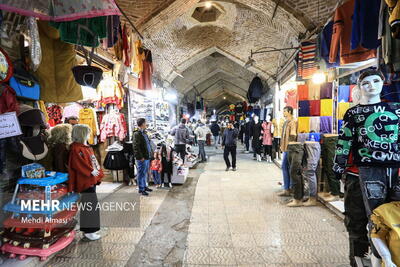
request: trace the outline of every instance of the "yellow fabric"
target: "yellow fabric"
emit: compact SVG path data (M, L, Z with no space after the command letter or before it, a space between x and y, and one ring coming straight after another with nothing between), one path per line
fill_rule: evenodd
M43 52L41 62L36 73L35 73L39 81L41 88L40 99L46 102L57 103L73 102L83 99L81 87L76 83L71 70L76 64L76 53L73 45L61 41L58 30L48 25L48 22L44 21L38 21L41 48Z
M138 75L142 73L143 69L143 60L145 59L145 55L141 47L142 45L140 40L136 40L138 41L135 41L135 56L134 60L135 64L133 70L133 72L137 73Z
M350 107L350 103L348 102L342 102L344 103L339 103L338 106L338 119L341 120L343 119L346 112Z
M387 203L380 206L374 210L371 216L371 220L373 224L371 235L372 238L378 238L386 242L391 253L391 257L396 266L400 266L400 201L395 202Z
M274 127L273 137L278 138L280 138L282 136L282 132L284 121L285 120L281 118L278 123L277 119L273 119L272 122L272 123Z
M298 120L298 133L309 133L310 131L310 117L299 117Z
M39 108L43 113L45 117L47 123L49 120L49 118L46 107L44 103L44 101L40 100L38 101L39 105Z
M386 0L386 2L391 11L390 10L389 24L391 24L394 22L399 20L400 18L400 1L396 0Z
M323 116L332 116L333 114L333 100L331 99L321 99L320 104L321 102L321 106L320 115Z
M96 115L94 110L89 108L84 108L79 111L79 123L87 125L91 130L90 139L89 137L88 143L92 145L94 144L94 139L98 134L98 126L96 122L97 122Z

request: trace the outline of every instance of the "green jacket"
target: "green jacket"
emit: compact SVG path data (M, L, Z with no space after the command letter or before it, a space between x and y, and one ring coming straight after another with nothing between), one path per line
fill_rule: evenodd
M152 157L149 156L153 154L153 151L148 151L148 150L145 138L142 133L142 132L138 130L133 133L133 146L134 156L136 160L140 160L144 158L144 159L148 160ZM148 135L144 132L145 135L147 136ZM151 150L151 145L150 148Z

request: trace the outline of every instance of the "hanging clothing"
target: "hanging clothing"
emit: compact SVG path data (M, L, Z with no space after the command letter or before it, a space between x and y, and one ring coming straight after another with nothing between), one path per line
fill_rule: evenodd
M83 108L85 109L81 109L79 113L79 120L80 124L84 124L88 126L91 130L90 135L90 139L89 137L88 143L92 145L94 144L95 138L98 134L97 116L94 110L90 108Z
M310 132L312 132L312 131L316 133L319 133L320 131L320 117L310 117Z
M307 83L308 87L308 99L306 100L319 100L320 98L320 84L314 84L313 82L309 82Z
M323 116L325 117L320 117L320 132L323 133L332 133L332 117L330 116Z
M123 59L123 47L122 32L122 28L120 27L118 27L118 39L114 46L113 45L114 54L119 62L120 61Z
M285 104L288 106L293 107L291 108L296 109L298 105L297 104L297 90L289 90L285 92Z
M309 133L310 131L310 117L299 117L298 120L298 133Z
M272 145L272 123L270 122L263 122L262 125L262 129L263 139L262 144L265 145Z
M299 106L298 115L301 117L309 117L310 115L310 102L309 100L305 100L303 101L299 101Z
M120 25L120 17L117 15L107 16L106 23L107 33L106 40L105 45L106 43L106 48L110 48L114 46L117 43L118 39L118 33Z
M323 99L319 102L321 103L321 108L320 110L321 116L332 116L333 114L333 100L331 99Z
M64 103L77 101L83 99L81 86L77 84L71 70L76 64L76 53L73 45L61 41L59 33L56 29L48 25L48 22L44 21L38 21L40 40L42 51L46 51L42 55L42 60L35 74L39 80L40 86L41 86L40 99L46 102L55 103Z
M18 111L18 102L16 98L16 93L14 89L6 85L2 84L0 87L0 114L8 112Z
M58 105L52 105L48 107L47 108L47 113L49 117L49 123L51 127L53 127L58 124L60 124L63 122L62 119L62 108Z
M100 141L103 142L109 137L114 137L112 136L118 137L119 140L122 141L124 140L127 134L127 127L125 117L123 113L118 113L112 112L112 113L104 115L100 127Z
M357 49L360 45L364 48L371 49L376 49L380 44L378 37L378 30L380 10L381 4L381 0L355 0L354 11L352 23L351 42L351 49Z
M340 85L338 89L338 102L350 102L350 86L346 85Z
M77 45L81 45L91 47L96 47L100 45L99 39L104 39L107 35L107 16L99 16L101 17L84 18L76 20L61 22L50 22L50 25L58 30L60 34L60 39L64 42ZM84 28L79 26L84 26ZM89 31L85 29L89 29Z
M340 60L339 51L336 52L336 54L330 53L332 40L333 28L334 23L333 20L327 23L319 35L318 41L319 45L319 54L320 58L324 60L326 64L326 68L332 68L336 67L340 65ZM335 62L333 63L329 63L330 61L330 54L334 59L335 57Z
M134 72L139 75L142 73L143 69L143 62L145 59L145 55L144 50L142 47L142 45L141 40L137 40L136 42L135 40L135 50L134 63L133 72Z
M297 74L299 78L304 79L310 79L317 69L316 62L316 53L317 45L316 40L309 40L301 42L300 47L300 51L299 51L297 64L298 68Z
M309 98L309 92L308 85L299 85L298 84L297 89L298 100L308 100Z
M383 22L382 20L383 26L382 49L382 53L384 60L386 64L391 66L395 72L399 72L400 70L400 40L393 37L389 22L388 6L387 8L386 6L383 12Z
M323 99L332 99L332 94L333 84L329 82L327 83L325 83L320 86L320 98Z
M76 117L79 118L79 112L82 108L83 110L83 106L77 103L72 103L74 104L69 105L65 107L64 106L62 120L64 122L66 118L72 117Z
M38 101L38 105L39 107L38 108L42 111L45 117L45 119L47 123L49 122L49 118L46 107L44 103L44 101L40 100ZM63 118L62 121L64 121Z
M335 63L338 52L340 49L340 64L342 65L351 63L364 61L376 57L376 50L364 48L360 46L356 49L351 49L352 20L354 12L355 0L349 0L335 10L333 31L331 47L330 52L329 63Z
M124 65L128 67L129 67L131 62L130 57L130 51L131 47L129 46L130 44L128 40L127 29L126 25L124 25L122 34L123 48Z
M138 89L145 90L151 90L152 88L152 76L153 72L152 59L152 55L150 50L145 49L144 52L145 58L144 56L143 65L143 70L141 74L140 75L138 82Z
M107 78L102 80L97 88L97 92L98 96L100 99L98 103L102 105L103 107L107 105L108 104L116 104L118 109L122 109L123 105L124 90L120 81L116 80L112 78Z
M346 102L348 103L338 103L338 119L341 120L343 119L346 112L350 107L350 103Z
M320 100L311 100L309 101L310 107L310 115L313 116L320 116Z
M392 36L397 39L400 39L400 1L396 0L386 0L386 2L389 8L390 12L389 23L391 28Z
M250 84L247 95L247 97L249 101L249 103L254 103L258 101L261 97L263 93L264 89L264 87L261 80L257 75L256 77L254 77Z

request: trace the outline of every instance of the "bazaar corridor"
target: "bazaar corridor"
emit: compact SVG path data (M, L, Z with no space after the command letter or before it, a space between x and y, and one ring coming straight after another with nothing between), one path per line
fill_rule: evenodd
M178 186L169 191L158 190L151 198L141 198L141 227L128 229L110 228L102 230L105 236L100 240L89 243L78 240L47 263L46 267L71 266L224 266L335 266L348 266L348 240L343 223L324 206L292 208L285 207L285 198L276 197L276 191L280 189L276 182L281 180L281 171L275 164L253 161L251 154L238 154L238 171L225 172L222 154L216 154L210 158L209 163L200 165L197 169L191 170L186 186ZM134 187L119 189L134 194Z

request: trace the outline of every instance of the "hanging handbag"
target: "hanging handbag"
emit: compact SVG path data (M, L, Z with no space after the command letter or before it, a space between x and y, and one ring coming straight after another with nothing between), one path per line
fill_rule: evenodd
M12 87L15 91L17 96L29 99L35 100L39 100L40 96L40 86L38 81L30 72L26 70L22 62L18 60L14 65L14 72L13 76L9 80L10 87Z
M83 46L80 46L86 60L88 66L76 66L72 68L73 75L77 83L81 85L93 88L97 88L98 85L102 79L103 71L99 68L91 65L92 60L94 53L94 46L92 46L91 53L87 52ZM93 35L94 44L97 39L97 35L92 32L89 28L83 25L78 25L78 43L80 39L80 32L81 28L87 31Z
M126 158L123 151L109 151L107 154L103 163L104 168L110 170L123 170L128 168L129 167L129 163Z

